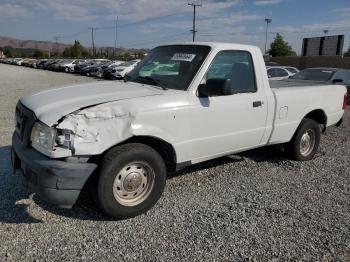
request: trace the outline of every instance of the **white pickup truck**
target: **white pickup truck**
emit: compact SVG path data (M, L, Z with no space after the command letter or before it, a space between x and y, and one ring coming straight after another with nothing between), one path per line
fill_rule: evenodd
M61 207L68 208L74 205L80 193L88 184L93 186L96 198L104 211L115 218L133 217L150 209L160 197L165 186L167 174L189 165L251 149L276 144L282 144L286 153L293 159L302 161L312 159L319 145L321 131L330 126L340 124L346 107L346 88L341 85L301 84L297 82L275 81L270 88L262 54L257 47L245 45L217 43L184 43L154 48L144 60L121 81L88 83L49 90L20 98L16 108L16 128L13 135L12 160L14 168L24 174L31 189L45 200ZM161 70L161 74L157 74L157 70L149 70L152 65L156 67L163 65L168 70Z

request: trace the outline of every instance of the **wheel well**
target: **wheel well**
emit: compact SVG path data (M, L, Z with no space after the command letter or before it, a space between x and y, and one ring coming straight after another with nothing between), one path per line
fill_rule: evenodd
M167 168L168 172L172 172L176 170L176 154L174 149L172 145L165 141L161 139L155 137L149 136L133 136L122 143L122 144L133 143L139 143L147 145L151 147L157 151L162 157L163 158Z
M132 143L139 143L147 145L151 147L157 151L161 156L164 160L168 173L176 172L176 154L174 149L172 145L165 141L161 139L149 136L134 136L115 146L123 144ZM85 184L84 188L88 191L95 192L90 190L96 190L96 185L99 175L99 167L98 167ZM92 156L88 161L92 163L96 163L99 166L104 155L108 150L104 154Z
M319 109L312 111L305 116L303 117L306 118L311 119L315 121L321 125L323 125L323 132L325 131L327 123L327 117L323 110Z

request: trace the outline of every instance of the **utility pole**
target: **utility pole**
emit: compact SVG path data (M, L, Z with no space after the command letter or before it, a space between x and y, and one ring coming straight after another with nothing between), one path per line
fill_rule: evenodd
M55 42L55 48L53 49L53 53L54 53L58 54L59 50L58 49L58 42L61 37L57 36L54 36L53 38Z
M272 20L271 18L265 18L266 25L266 29L265 42L265 56L267 52L267 45L268 31L268 26L270 22L271 24Z
M193 3L188 3L188 5L193 7L193 26L192 30L190 30L193 34L193 42L195 42L195 35L197 31L196 30L196 7L201 7L202 5L203 4Z
M92 46L92 55L94 58L95 54L95 49L94 34L94 29L96 29L92 27L88 29L91 30L91 34Z
M115 58L117 55L117 45L118 29L118 15L116 18L115 33L115 40L114 53Z

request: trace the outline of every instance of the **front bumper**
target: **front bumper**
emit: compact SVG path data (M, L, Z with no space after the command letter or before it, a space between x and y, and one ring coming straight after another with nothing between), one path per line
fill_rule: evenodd
M12 137L12 162L15 173L19 169L24 175L27 181L30 191L36 193L42 200L63 208L71 208L76 202L87 180L97 167L97 165L93 163L73 163L55 159L51 159L32 148L29 148L22 145L16 133Z

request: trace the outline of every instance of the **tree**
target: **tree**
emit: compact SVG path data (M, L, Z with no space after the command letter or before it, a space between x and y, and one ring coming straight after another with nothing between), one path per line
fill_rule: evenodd
M84 52L84 48L77 39L76 41L75 39L75 42L72 48L71 49L71 56L76 58L80 58L82 57Z
M71 47L66 47L68 48L65 48L62 54L63 57L72 57L71 52Z
M13 56L11 48L5 48L4 51L4 55L7 57L12 57Z
M76 41L75 39L74 45L71 47L66 47L62 55L64 57L81 58L86 56L86 52L84 48L77 39Z
M44 53L40 50L36 50L33 55L34 58L40 58L44 57Z
M283 37L278 33L277 33L275 38L273 42L271 44L269 52L268 50L269 54L273 57L280 56L291 56L295 53L289 45L288 42L284 41Z

